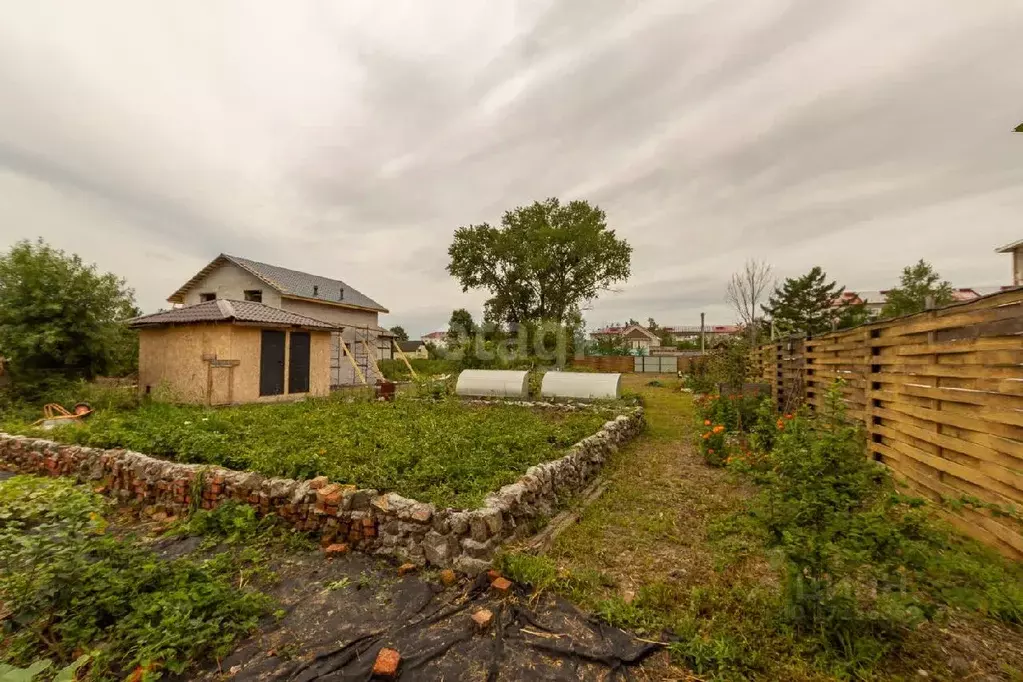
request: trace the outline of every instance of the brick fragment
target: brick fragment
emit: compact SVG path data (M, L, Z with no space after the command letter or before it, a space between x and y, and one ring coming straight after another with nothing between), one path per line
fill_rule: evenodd
M394 649L386 648L382 648L379 652L373 667L372 674L387 679L394 679L397 675L398 668L400 664L401 658L400 653Z
M499 578L503 577L501 573L495 569L490 569L487 573L488 579L491 583Z
M350 546L346 543L335 543L326 547L324 551L326 556L329 557L341 556L349 552Z
M323 488L328 485L329 481L326 476L317 476L310 480L309 484L310 490L319 490Z
M442 584L446 587L450 587L454 585L457 581L457 576L453 570L449 569L445 569L440 572L439 577Z
M404 576L417 570L417 565L410 563L403 563L398 569L398 576Z
M502 576L491 582L491 588L498 594L503 596L508 594L512 586L512 582Z
M492 612L489 609L481 608L470 616L473 621L478 631L484 632L489 629L494 617Z

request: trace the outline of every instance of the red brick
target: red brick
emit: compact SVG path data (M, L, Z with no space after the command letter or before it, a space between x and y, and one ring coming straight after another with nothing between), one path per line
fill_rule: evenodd
M417 565L410 563L406 563L401 565L398 569L398 575L403 576L416 571L417 569Z
M502 577L502 574L498 571L494 569L490 569L487 574L488 576L488 581L492 582Z
M386 648L382 648L378 654L373 669L373 675L388 679L396 678L401 659L400 653L394 649Z
M326 556L331 557L344 555L348 552L350 548L348 544L344 543L335 543L337 544L332 544L326 547L324 551Z
M473 620L477 629L482 632L488 630L493 620L493 613L489 610L484 608L477 611L471 615L471 619Z
M449 569L445 569L440 572L439 577L443 586L450 587L457 582L457 576L453 570Z
M375 528L375 522L373 518L365 518L361 521L364 528Z
M316 492L318 504L323 505L338 506L342 498L341 486L337 484L331 484L323 487Z
M512 586L512 582L503 577L499 577L491 583L491 587L494 591L503 596L508 594Z

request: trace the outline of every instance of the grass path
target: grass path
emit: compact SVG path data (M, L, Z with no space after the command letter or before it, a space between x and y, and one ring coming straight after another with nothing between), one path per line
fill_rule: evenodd
M714 521L730 516L753 492L752 488L735 480L724 470L708 466L693 446L693 398L679 391L678 380L661 378L662 386L649 386L650 376L626 375L625 386L644 395L648 427L645 433L610 459L603 472L610 484L602 497L585 509L579 522L559 537L546 557L557 566L558 575L573 577L559 584L561 591L585 608L596 612L613 624L658 636L668 629L689 643L673 646L673 654L654 658L643 668L649 679L691 679L689 668L735 672L739 680L757 657L744 643L734 612L755 608L761 593L757 590L736 592L730 585L772 584L775 576L763 562L730 559L710 539Z
M661 380L665 387L647 387L648 377L627 374L626 386L645 395L647 431L610 460L603 473L611 483L601 498L585 510L579 523L560 536L549 554L560 563L596 570L613 577L622 594L637 593L641 588L668 580L685 585L702 585L715 577L713 554L707 549L707 521L735 509L751 491L734 483L724 470L708 466L692 446L693 408L691 397L678 391L676 380Z

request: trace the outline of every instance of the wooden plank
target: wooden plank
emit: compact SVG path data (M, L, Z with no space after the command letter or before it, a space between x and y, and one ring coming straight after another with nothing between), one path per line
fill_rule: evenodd
M1023 395L1023 381L999 379L968 379L948 377L944 377L939 381L942 388L955 388L1013 395ZM915 375L894 374L883 372L871 374L872 381L884 383L918 385L937 386L938 378Z
M1023 492L983 473L978 470L926 452L902 440L896 439L888 439L884 444L904 455L944 473L968 482L988 491L994 492L1015 503L1023 502Z
M907 395L916 396L953 403L1008 409L1016 409L1023 410L1023 396L1008 395L974 390L942 387L920 386L907 383L900 384L881 381L881 384L890 386L890 390L884 392L889 396L885 399L898 400L897 395Z
M909 319L905 321L896 322L890 329L896 329L898 335L943 330L1023 317L1023 306L1019 306L1019 300L1008 304L996 307L973 309L962 308L958 310L948 309L944 314L934 315L917 320Z
M909 415L918 419L940 424L945 424L982 433L999 436L1010 441L1023 442L1023 430L1015 426L1001 424L984 419L990 412L986 410L977 411L982 418L958 413L947 410L936 410L913 406L898 402L882 401L881 408Z
M990 449L952 437L904 424L897 425L875 425L875 432L894 439L899 439L902 433L957 453L962 453L969 456L978 470L1023 492L1023 460L997 453Z
M940 355L935 363L934 354L926 355L905 355L897 353L899 346L893 346L891 352L883 352L879 355L873 355L872 364L888 365L897 364L911 366L936 364L941 365L975 365L996 366L1000 365L1017 366L1018 376L1023 376L1023 350L982 351L944 355Z
M1023 350L1023 337L994 337L957 340L944 342L912 344L893 344L883 350L891 349L895 354L908 356L913 355L956 354L986 351L1006 351Z
M980 367L934 364L911 364L903 362L899 359L877 357L872 358L872 364L884 366L883 372L915 376L953 377L981 379L1023 379L1023 367Z
M968 521L946 509L938 507L935 511L944 519L961 532L974 539L995 549L1004 556L1010 559L1017 560L1023 558L1023 552L1015 546L1005 543L997 536L975 523ZM1020 541L1017 536L1016 545Z

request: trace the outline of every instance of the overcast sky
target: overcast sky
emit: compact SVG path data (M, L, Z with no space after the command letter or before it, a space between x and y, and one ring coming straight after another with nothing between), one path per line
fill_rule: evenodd
M381 322L419 333L442 327L455 306L478 311L486 295L463 292L445 272L447 246L458 225L499 221L503 210L550 196L588 199L606 210L610 226L634 246L633 277L616 292L602 296L586 314L589 325L653 316L662 324L697 324L702 309L715 324L735 319L723 302L724 281L750 256L771 262L780 276L801 274L817 263L852 289L878 289L893 285L901 267L923 256L957 286L1010 284L1010 259L993 248L1023 236L1023 135L1009 133L1023 118L1023 3L1019 0L653 0L298 2L0 1L0 248L37 235L127 278L144 310L152 310L220 251L342 279L392 310Z

